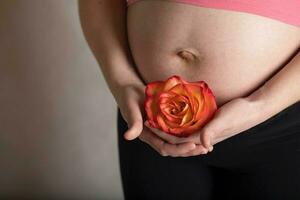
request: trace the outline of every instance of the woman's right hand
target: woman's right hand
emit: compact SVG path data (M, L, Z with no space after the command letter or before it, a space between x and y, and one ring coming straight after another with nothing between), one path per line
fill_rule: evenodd
M120 109L122 116L127 123L129 129L124 133L124 138L128 140L132 140L138 138L149 145L158 152L161 156L169 156L176 157L186 153L192 150L196 147L194 143L190 142L178 144L171 144L165 141L152 132L150 129L144 126L145 112L144 106L145 98L145 86L141 84L134 85L129 85L125 86L118 92L116 96L116 100Z
M134 84L136 85L131 84L133 85L128 85L121 88L118 92L116 96L116 100L123 118L127 122L128 128L124 135L124 138L128 140L132 140L138 137L141 133L143 129L143 119L145 114L143 109L145 100L145 96L144 92L146 87L142 84Z

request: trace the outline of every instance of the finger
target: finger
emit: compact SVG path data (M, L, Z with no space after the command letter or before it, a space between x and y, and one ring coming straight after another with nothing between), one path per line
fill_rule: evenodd
M209 130L204 128L201 132L200 135L200 142L204 147L208 149L212 149L211 140L211 135L213 134L212 131Z
M172 144L176 144L180 143L179 140L179 138L175 136L173 136L162 131L156 128L152 128L147 120L144 123L145 126L150 129L150 130L161 138L168 142Z
M181 155L181 157L185 157L196 156L203 154L207 154L209 152L208 149L207 149L202 145L196 145L196 148L195 149L190 151L186 153Z
M166 155L175 156L173 157L178 156L181 154L186 153L192 150L196 147L195 144L191 143L175 144L170 144L166 142L151 132L150 132L149 128L148 130L145 129L139 137L140 139L148 144L157 151L163 156L168 156Z
M143 120L142 115L139 104L136 102L130 102L128 106L129 111L129 115L127 120L128 128L124 135L124 138L128 140L132 140L139 136L141 133L143 129Z
M159 136L159 137L172 144L177 144L184 143L188 142L199 143L199 141L198 137L194 134L188 137L177 137L173 135L166 133L156 128L151 127L147 119L144 123L145 126L149 128L152 132Z
M189 143L174 144L164 143L163 146L163 150L168 154L171 156L176 157L186 153L196 148L196 144L195 144L191 142L187 142Z
M160 150L159 147L160 146L162 146L165 141L161 140L158 138L151 136L148 131L143 130L143 131L138 137L140 140L148 144L149 145L160 154L163 156L167 156L167 153Z

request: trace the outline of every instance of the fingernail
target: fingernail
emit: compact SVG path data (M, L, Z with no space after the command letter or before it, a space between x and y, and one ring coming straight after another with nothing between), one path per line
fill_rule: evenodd
M208 150L210 153L213 149L213 146L210 146Z

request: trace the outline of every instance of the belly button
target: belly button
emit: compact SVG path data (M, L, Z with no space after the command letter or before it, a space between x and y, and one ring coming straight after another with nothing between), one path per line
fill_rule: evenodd
M200 55L196 50L190 49L180 49L182 50L178 50L176 54L181 58L184 60L189 62L190 61L199 61L200 59Z

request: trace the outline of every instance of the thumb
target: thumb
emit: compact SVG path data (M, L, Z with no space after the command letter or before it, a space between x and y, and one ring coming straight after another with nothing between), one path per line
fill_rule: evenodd
M213 150L212 139L214 137L215 131L214 133L212 126L211 128L211 124L209 124L209 126L204 127L200 134L200 143L206 148L210 151L212 151Z
M143 119L139 104L136 102L131 102L133 103L129 104L128 111L128 117L127 122L128 126L128 130L125 132L124 137L127 140L132 140L138 137L141 133L143 129Z

